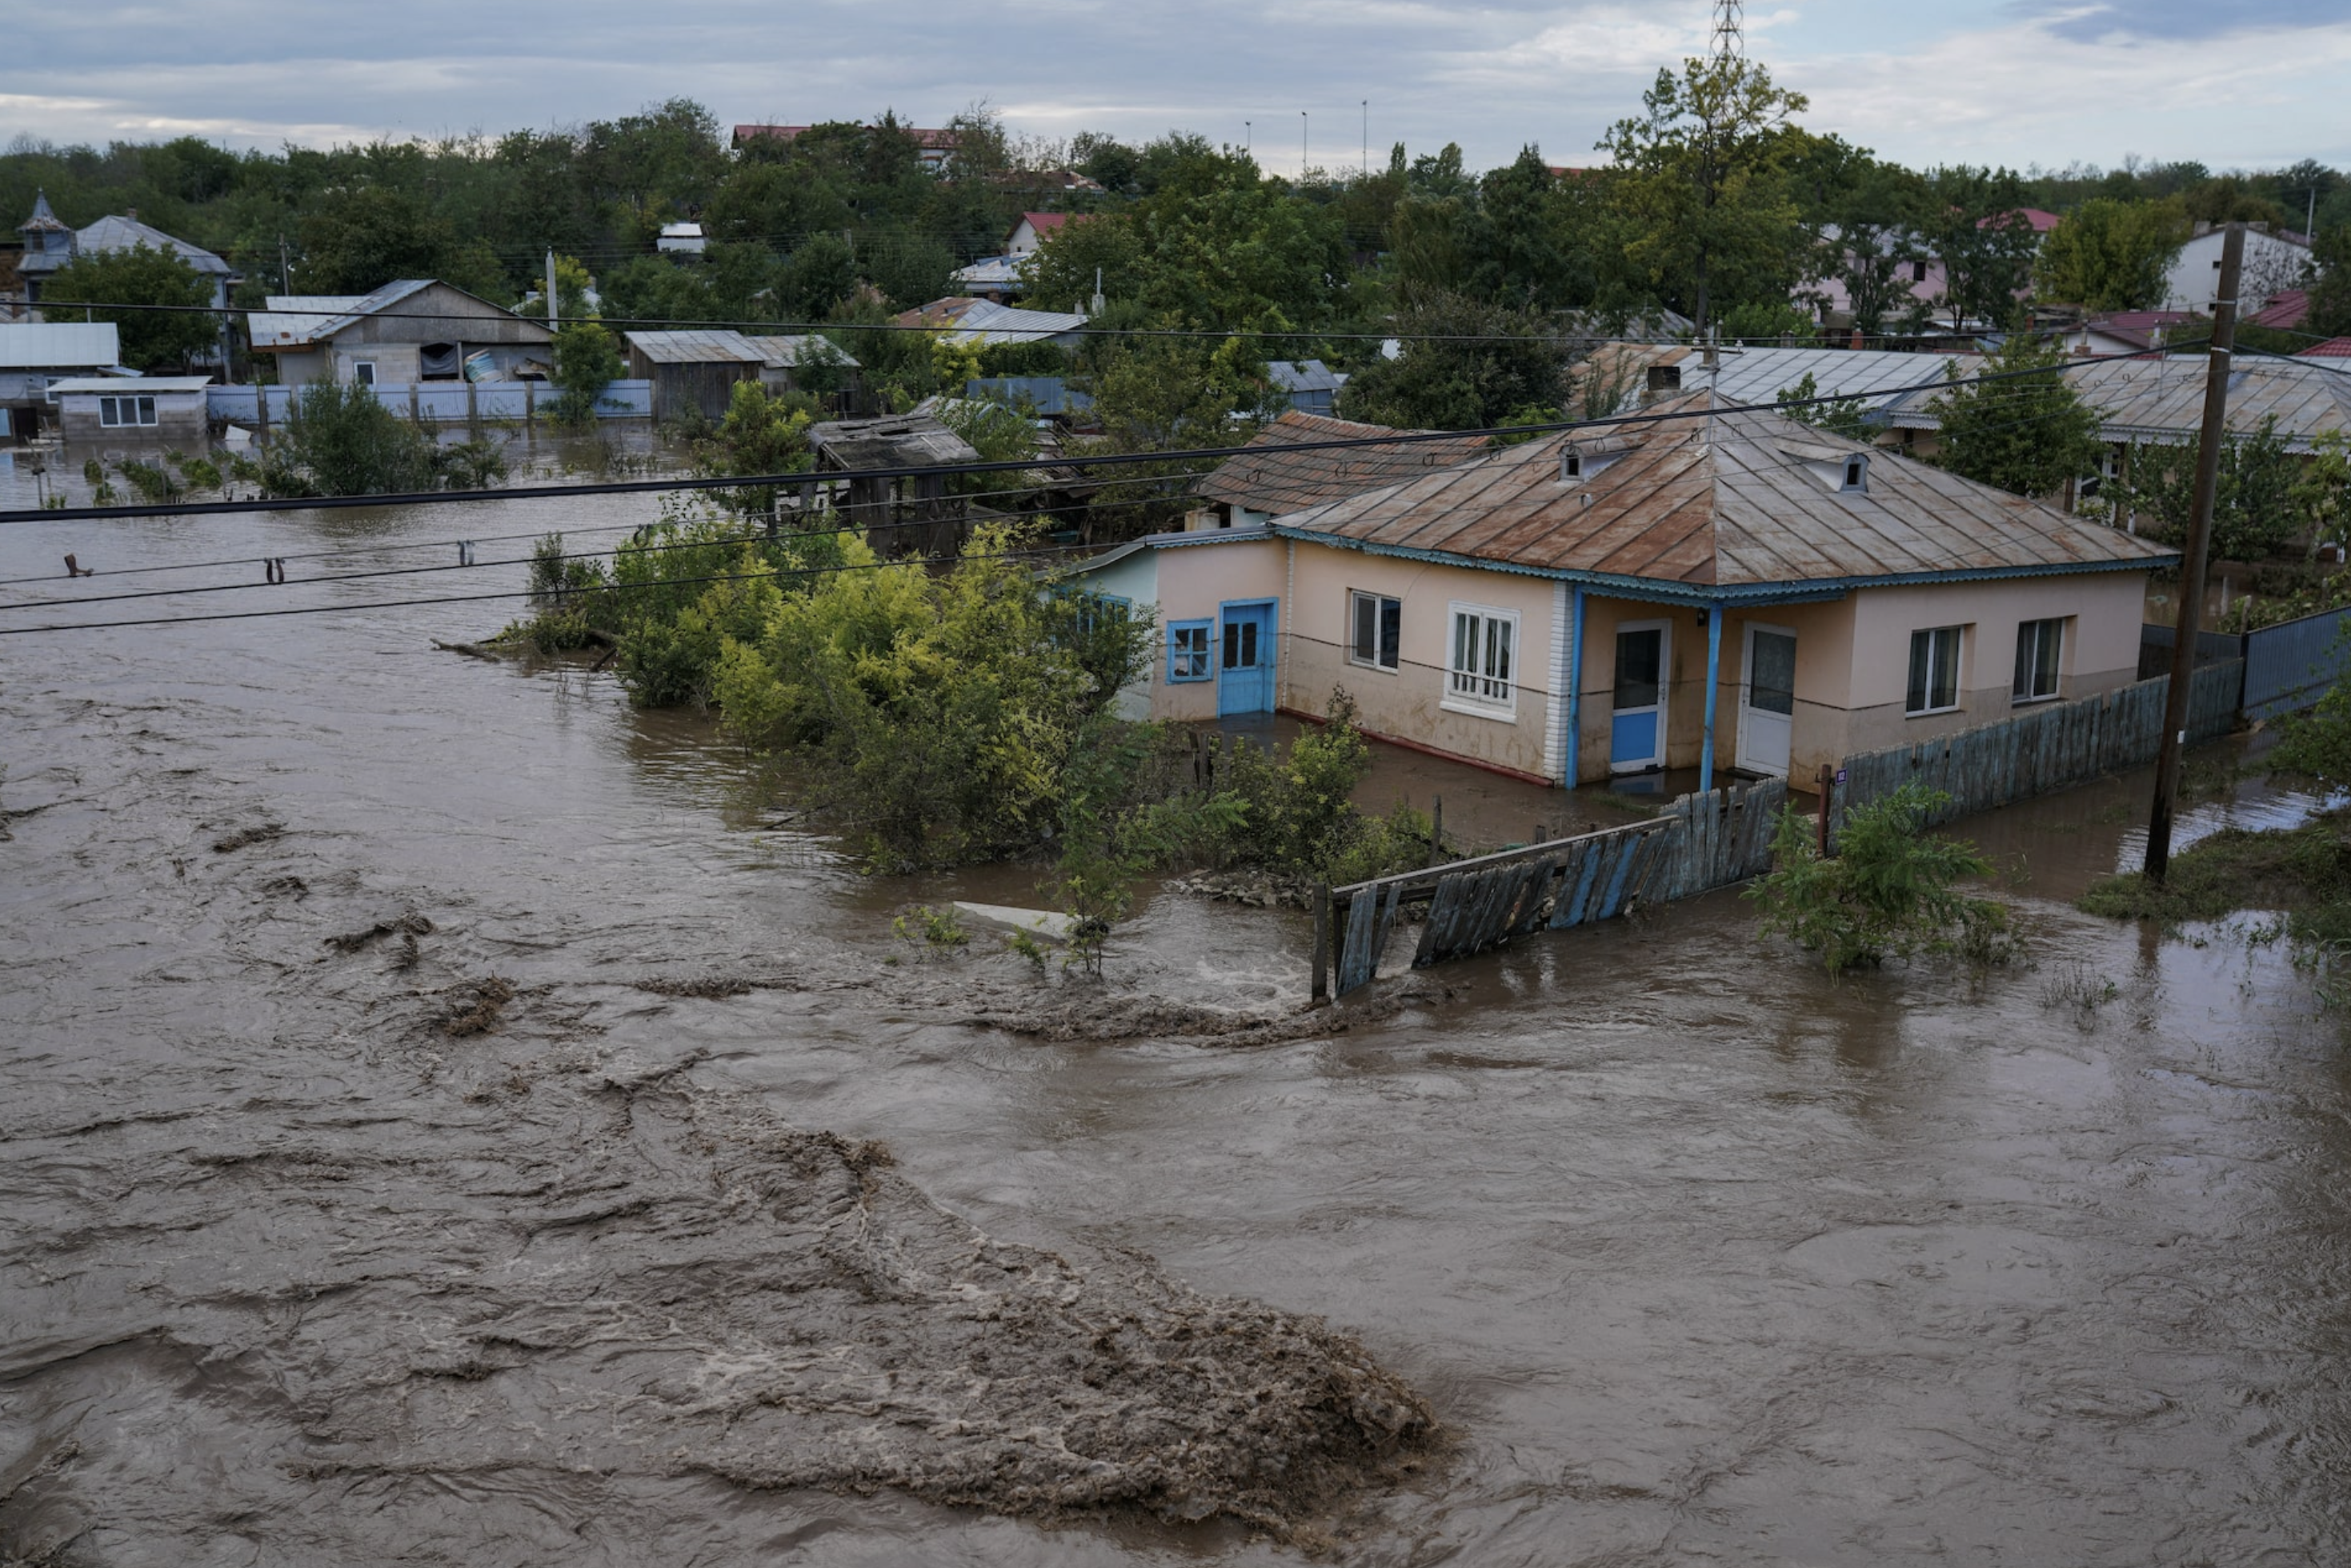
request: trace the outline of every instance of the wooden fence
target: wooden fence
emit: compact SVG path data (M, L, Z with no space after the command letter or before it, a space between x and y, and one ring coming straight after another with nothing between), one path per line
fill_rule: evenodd
M1412 961L1415 968L1480 952L1539 929L1562 929L1617 916L1635 903L1682 898L1745 878L1768 868L1772 826L1787 797L1783 780L1681 796L1655 819L1330 889L1317 900L1312 995L1344 995L1372 981L1400 914L1421 914L1421 931Z
M1938 823L2052 792L2150 763L2158 749L2168 685L2167 675L2081 701L2048 704L1995 722L1914 743L1845 758L1830 819L1834 835L1851 808L1881 798L1911 781L1948 794L1950 801L1928 819ZM2227 660L2194 670L2188 729L2190 741L2224 734L2233 726L2244 676L2242 660Z

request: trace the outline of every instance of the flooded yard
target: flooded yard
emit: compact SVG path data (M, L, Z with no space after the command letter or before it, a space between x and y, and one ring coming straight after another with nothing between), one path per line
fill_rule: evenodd
M1157 891L1114 941L1101 993L995 945L935 957L890 931L911 902L1029 900L1034 872L1004 867L922 882L862 877L695 715L634 713L608 675L444 653L519 612L489 601L0 639L0 1560L41 1563L1277 1563L1321 1548L1367 1564L2298 1564L2336 1561L2351 1533L2351 1066L2285 945L2205 929L2173 940L2075 913L2067 900L2133 855L2146 785L2117 780L1959 826L2000 863L2036 963L1980 973L1932 965L1840 980L1753 936L1750 909L1727 892L1389 981L1303 1025L1231 1031L1219 1011L1287 1015L1306 998L1306 917ZM0 533L1 605L178 582L128 568L332 550L318 575L411 564L415 543L638 524L649 504L520 497L479 508L13 526ZM1490 843L1575 820L1554 794L1388 753L1366 804L1445 793L1449 827ZM91 607L127 618L510 589L518 565ZM2197 804L2183 831L2303 805L2232 785ZM2095 1004L2064 994L2071 974L2113 981ZM1013 1031L1050 1013L1095 1027ZM66 584L68 550L102 575Z

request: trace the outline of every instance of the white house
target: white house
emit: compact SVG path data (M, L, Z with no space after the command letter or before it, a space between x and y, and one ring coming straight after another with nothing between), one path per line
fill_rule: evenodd
M2240 317L2261 311L2273 297L2302 284L2310 266L2311 248L2307 237L2297 234L2271 232L2266 224L2246 228L2239 302ZM2212 315L2218 296L2225 228L2199 222L2192 237L2185 243L2168 271L2162 309Z
M63 435L69 443L104 443L121 446L203 447L207 440L206 376L178 377L99 377L68 379L53 383L48 389L57 404Z

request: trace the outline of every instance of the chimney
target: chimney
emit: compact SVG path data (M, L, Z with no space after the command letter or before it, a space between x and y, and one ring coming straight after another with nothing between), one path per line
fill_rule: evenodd
M128 220L135 223L137 219L137 208L130 207L125 209L125 215Z
M1851 337L1850 348L1854 350L1862 350L1865 347L1865 337L1861 328L1856 325L1853 329Z
M2212 222L2206 220L2196 220L2193 228L2191 237L2200 237L2211 232L2213 228Z

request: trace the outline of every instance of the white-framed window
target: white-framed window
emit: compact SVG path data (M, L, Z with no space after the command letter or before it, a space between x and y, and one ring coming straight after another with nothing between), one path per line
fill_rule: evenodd
M112 428L158 425L155 400L152 395L121 395L118 396L101 396L99 400L99 422L102 427Z
M1167 627L1168 678L1169 682L1203 681L1212 679L1211 649L1213 623L1207 620L1172 622Z
M1350 634L1348 658L1352 664L1393 671L1399 668L1401 603L1397 598L1355 590L1350 592Z
M2064 623L2062 617L2024 622L2019 624L2011 701L2023 703L2054 699L2060 695L2060 666Z
M1957 626L1914 631L1911 640L1906 713L1912 716L1951 711L1959 707L1959 670L1962 628Z
M353 383L372 388L377 383L377 365L375 361L357 360L352 365Z
M1516 612L1454 603L1450 607L1451 628L1445 704L1507 715L1515 709L1515 662L1520 618Z

